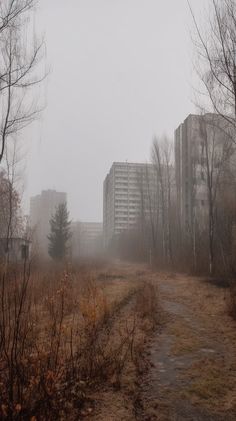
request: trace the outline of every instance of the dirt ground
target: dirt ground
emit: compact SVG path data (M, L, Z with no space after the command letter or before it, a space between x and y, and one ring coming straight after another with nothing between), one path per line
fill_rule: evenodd
M111 385L99 388L91 397L95 404L91 414L87 412L83 415L90 421L152 421L157 420L164 421L191 420L218 421L236 420L236 324L227 313L227 289L202 278L195 278L178 274L154 273L144 267L140 267L128 265L122 268L124 278L131 277L133 282L147 278L157 283L159 298L159 319L155 333L150 333L144 338L145 348L141 350L139 369L129 364L123 376L119 390ZM127 319L132 303L132 299L123 306L117 317L116 323L121 323Z

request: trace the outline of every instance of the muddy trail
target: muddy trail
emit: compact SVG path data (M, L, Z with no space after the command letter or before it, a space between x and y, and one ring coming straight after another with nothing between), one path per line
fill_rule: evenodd
M136 420L141 421L175 421L180 420L218 421L236 420L236 325L227 314L227 289L217 287L203 279L193 278L177 275L164 275L158 277L160 305L164 316L164 321L160 331L152 340L148 349L146 357L149 364L149 369L139 380L139 392L136 401Z

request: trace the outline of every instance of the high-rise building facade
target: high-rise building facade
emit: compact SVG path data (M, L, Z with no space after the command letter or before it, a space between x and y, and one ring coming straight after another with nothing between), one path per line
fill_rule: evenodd
M193 224L194 212L205 215L207 211L207 166L213 177L219 174L218 167L222 164L223 160L230 162L229 157L234 155L231 149L232 142L231 141L230 124L221 116L209 113L204 115L189 115L179 127L175 130L175 170L176 176L177 206L179 213L180 223L184 233L191 232Z
M50 232L50 224L49 222L56 209L59 204L66 203L67 199L66 193L62 192L58 192L54 190L45 190L38 195L31 198L30 203L30 226L34 233L34 239L39 251L41 255L48 256L48 239L47 237Z
M103 229L105 245L107 246L111 240L115 235L120 233L135 226L141 211L144 190L151 188L149 182L149 175L153 170L152 164L121 162L114 162L110 170L105 179L103 187Z

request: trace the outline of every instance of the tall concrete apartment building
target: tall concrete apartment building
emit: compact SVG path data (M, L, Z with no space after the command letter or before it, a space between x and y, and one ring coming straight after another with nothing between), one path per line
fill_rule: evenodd
M150 173L153 169L152 164L121 162L114 162L110 170L105 179L103 187L103 229L105 246L108 246L112 238L123 231L134 227L139 217L142 203L142 186L146 186L144 189L147 189L147 183L143 183L143 181L146 177L147 172Z
M38 195L31 198L30 203L30 226L34 233L34 241L37 246L39 251L41 255L46 256L48 255L48 241L47 237L50 231L50 226L49 222L52 216L55 212L56 208L59 204L66 203L67 199L66 193L62 192L58 192L54 190L45 190Z
M209 113L204 115L194 115L190 114L179 127L175 130L175 168L176 178L177 200L177 207L179 212L180 223L184 234L192 229L193 219L193 213L195 209L200 213L204 214L207 210L207 195L206 172L206 151L205 146L206 138L209 149L214 145L214 152L215 161L212 165L218 166L217 155L222 157L222 149L229 138L229 125L223 117ZM213 153L210 149L209 154Z

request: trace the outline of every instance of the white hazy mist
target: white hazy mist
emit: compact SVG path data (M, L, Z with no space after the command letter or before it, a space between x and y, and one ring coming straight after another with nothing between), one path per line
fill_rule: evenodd
M190 112L194 112L192 86L194 77L192 67L192 48L189 31L192 26L192 21L186 0L40 0L37 15L37 28L44 33L47 50L46 60L51 72L46 83L46 97L47 105L40 122L33 125L27 132L30 142L26 175L26 202L29 202L29 197L49 188L67 192L69 208L73 219L96 221L102 220L102 197L103 181L113 161L133 161L144 162L149 160L152 137L164 132L173 137L174 130ZM199 10L205 5L206 0L200 0L193 5Z

